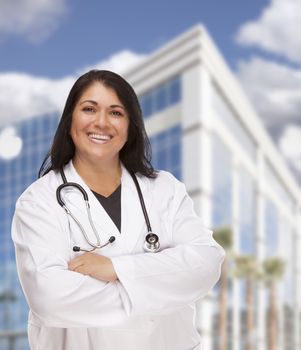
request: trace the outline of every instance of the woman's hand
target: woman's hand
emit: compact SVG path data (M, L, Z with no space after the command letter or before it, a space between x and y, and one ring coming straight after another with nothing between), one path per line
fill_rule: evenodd
M117 280L118 278L116 274L112 263L109 258L104 256L87 252L82 255L71 260L68 264L68 269L72 271L78 272L85 275L88 275L94 278L104 281L112 282Z

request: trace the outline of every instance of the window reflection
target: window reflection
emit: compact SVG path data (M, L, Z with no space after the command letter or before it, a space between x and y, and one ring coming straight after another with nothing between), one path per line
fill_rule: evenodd
M240 118L235 114L235 112L227 102L218 89L214 84L213 89L212 100L214 115L216 118L220 119L223 124L227 127L229 131L233 136L236 141L242 146L242 148L250 158L254 161L256 161L256 152L257 148L254 140L250 134L242 123Z
M171 128L151 137L150 139L152 146L152 163L155 168L170 171L173 175L179 179L183 178L182 177L181 166L182 158L181 151L182 153L181 140L182 134L180 125Z
M166 108L179 102L181 98L181 86L180 79L181 78L177 77L145 93L139 97L139 99L142 111L145 118L149 117L155 113L163 110Z
M273 201L269 198L266 198L265 201L264 221L265 225L265 245L266 257L271 256L276 256L278 253L278 242L279 226L278 211L276 206Z
M28 344L26 336L26 326L28 314L28 308L19 284L15 265L14 248L11 239L10 232L11 222L14 210L16 200L29 184L33 182L37 177L38 171L43 159L48 151L58 120L56 116L52 115L48 115L40 118L35 118L23 121L15 125L23 142L22 150L18 157L9 161L0 160L0 238L2 243L0 246L0 282L0 331L5 330L16 331L16 337L8 339L0 339L0 349L6 349L11 348L10 340L14 342L15 348L19 350L28 349Z
M241 166L240 173L240 178L239 185L240 183L239 194L239 247L241 253L250 254L255 254L256 230L256 224L255 191L255 182L251 175L243 168Z
M220 226L224 226L231 225L232 219L232 156L231 152L220 138L218 135L214 134L212 141L212 209L212 219L214 227Z

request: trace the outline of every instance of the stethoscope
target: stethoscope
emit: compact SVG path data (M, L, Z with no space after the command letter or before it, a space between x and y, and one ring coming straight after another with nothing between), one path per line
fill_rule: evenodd
M73 219L80 229L87 243L93 248L89 250L83 249L78 246L73 246L73 251L76 252L83 251L87 252L91 252L97 249L103 248L115 241L115 237L111 236L107 242L102 245L101 242L100 237L93 223L90 210L90 206L88 196L86 192L82 186L77 183L67 181L65 174L63 169L60 169L60 172L63 182L56 190L56 197L59 204L66 212L69 216ZM72 213L66 205L62 199L61 194L61 190L68 187L73 187L80 191L84 199L86 205L86 209L90 225L93 231L94 235L96 239L96 244L91 241L87 235L85 230L79 221ZM154 232L153 234L148 215L146 209L142 193L137 179L134 173L130 172L130 174L135 184L143 213L147 227L148 232L145 238L145 241L143 247L146 252L150 252L154 253L159 251L160 247L159 237Z

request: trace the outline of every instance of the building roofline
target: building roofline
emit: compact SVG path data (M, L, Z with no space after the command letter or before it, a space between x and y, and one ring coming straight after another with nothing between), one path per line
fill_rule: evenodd
M210 73L214 81L220 88L234 112L240 115L240 120L255 142L264 152L265 156L276 170L283 185L290 193L295 200L301 203L301 194L299 185L278 150L271 137L268 133L262 121L256 112L242 88L236 76L229 68L221 53L215 45L205 27L201 24L197 24L182 34L156 50L139 63L125 74L128 80L133 84L138 87L138 93L143 92L144 81L152 80L156 85L156 78L161 84L158 72L168 75L167 71L174 74L179 73L190 66L202 63Z

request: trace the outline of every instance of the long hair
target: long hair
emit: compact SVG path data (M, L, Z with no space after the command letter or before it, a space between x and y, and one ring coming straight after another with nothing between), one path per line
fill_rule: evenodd
M113 89L124 106L127 111L129 118L129 122L128 137L127 141L119 153L119 158L128 171L141 174L153 179L158 175L151 164L151 148L149 140L145 130L141 108L136 94L131 86L127 81L117 74L113 72L105 70L91 70L78 78L71 89L66 102L59 124L55 133L52 145L43 162L39 171L39 177L43 176L51 170L59 170L73 158L75 153L75 146L71 137L70 132L73 112L77 103L84 92L88 88L95 82L99 82L105 86Z

